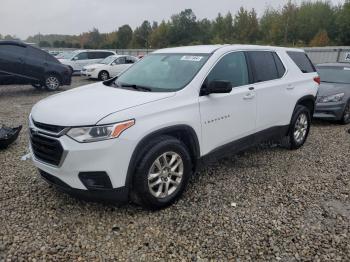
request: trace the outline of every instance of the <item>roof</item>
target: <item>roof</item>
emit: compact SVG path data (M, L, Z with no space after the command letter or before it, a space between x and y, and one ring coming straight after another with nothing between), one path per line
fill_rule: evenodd
M256 50L279 50L296 51L303 52L303 50L294 48L277 47L273 46L269 46L249 45L199 45L195 46L188 46L169 48L161 49L154 52L155 54L160 53L178 53L205 54L210 54L222 48L225 48L235 50L249 49Z
M321 63L323 64L318 64L315 66L319 66L323 67L321 66L337 67L350 67L350 63Z

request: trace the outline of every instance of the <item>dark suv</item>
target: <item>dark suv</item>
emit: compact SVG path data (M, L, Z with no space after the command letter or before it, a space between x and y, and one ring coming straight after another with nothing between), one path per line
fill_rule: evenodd
M0 41L0 84L32 84L35 88L39 89L43 87L50 91L57 90L62 85L70 85L72 72L68 67L60 63L58 60L48 53L42 50L18 41Z

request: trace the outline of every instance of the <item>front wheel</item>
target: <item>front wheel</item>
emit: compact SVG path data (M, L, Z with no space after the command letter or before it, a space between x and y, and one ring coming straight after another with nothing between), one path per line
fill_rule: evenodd
M98 76L98 79L102 81L105 81L109 79L110 77L108 72L106 71L101 71Z
M59 88L61 84L60 80L57 75L53 74L49 74L51 75L47 75L45 79L45 86L48 91L55 91Z
M301 105L297 105L294 111L291 122L289 132L289 136L290 148L293 149L297 149L304 145L305 142L308 136L311 124L311 115L310 110L306 107Z
M349 124L350 122L350 102L349 100L344 110L343 116L341 122L343 124Z
M159 209L170 205L180 197L185 189L192 171L192 163L190 155L187 148L182 142L175 138L167 136L162 136L150 142L150 144L144 149L144 155L139 163L133 179L133 192L136 196L137 202L147 209Z

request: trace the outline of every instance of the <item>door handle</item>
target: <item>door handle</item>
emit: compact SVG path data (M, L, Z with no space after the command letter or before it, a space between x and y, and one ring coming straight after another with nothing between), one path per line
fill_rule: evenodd
M248 93L242 98L245 100L250 100L254 98L255 96L256 95L252 92Z
M294 85L290 84L287 86L287 90L292 90L296 87Z

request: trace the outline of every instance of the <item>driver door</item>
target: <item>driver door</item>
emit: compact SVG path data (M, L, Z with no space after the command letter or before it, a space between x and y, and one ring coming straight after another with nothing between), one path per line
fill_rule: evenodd
M203 153L206 154L234 141L240 140L240 144L232 144L237 147L242 146L250 146L254 141L250 135L254 133L256 117L256 102L254 89L250 82L249 72L246 59L244 52L233 52L223 56L214 67L205 80L204 85L208 85L212 80L221 80L231 82L233 88L230 93L222 94L213 94L200 96L199 101L201 118L202 132L202 145ZM242 140L239 139L246 138Z

